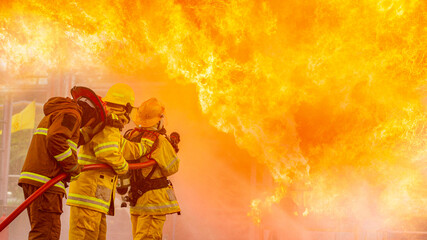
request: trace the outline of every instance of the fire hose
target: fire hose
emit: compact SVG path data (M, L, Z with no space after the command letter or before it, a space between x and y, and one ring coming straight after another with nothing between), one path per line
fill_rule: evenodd
M37 198L47 190L54 185L67 177L67 173L61 173L43 185L32 194L8 216L0 224L0 232L8 226L20 213L26 209L29 204L30 204ZM156 163L154 160L150 160L142 163L137 163L129 164L129 168L130 170L134 169L138 169L148 167ZM90 165L85 165L82 170L83 171L93 170L100 169L107 169L111 168L112 169L109 165L105 164L92 164Z

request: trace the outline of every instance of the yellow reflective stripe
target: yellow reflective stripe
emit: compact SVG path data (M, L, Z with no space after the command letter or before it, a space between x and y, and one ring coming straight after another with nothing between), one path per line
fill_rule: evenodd
M79 159L80 157L83 158L88 159L92 159L96 160L96 157L94 156L81 153L78 154Z
M82 195L73 193L69 193L67 203L73 203L75 204L89 206L94 208L99 209L103 211L108 212L109 208L109 203L99 199L92 197Z
M73 142L73 141L69 139L68 141L67 139L67 142L69 146L72 150L77 151L77 144Z
M178 159L177 155L168 165L166 168L167 169L168 169L175 164L175 163Z
M143 147L141 143L138 143L137 145L139 149L140 156L144 155L143 154L143 148L142 150Z
M78 157L78 163L82 165L86 165L90 164L101 163L97 161L97 158L92 156L83 154L79 154Z
M72 172L76 170L79 166L78 162L73 168L68 171L65 172Z
M152 144L155 143L151 140L146 138L142 138L141 140Z
M38 134L43 135L47 135L48 129L46 128L37 128L35 132L34 131L34 135Z
M127 140L123 138L122 137L121 144L122 149L124 149L126 144L127 144Z
M95 151L100 148L102 148L106 146L113 145L117 146L117 142L104 142L106 143L99 144L96 146L94 148Z
M43 183L47 183L47 182L52 179L35 173L27 172L21 172L20 180L21 179L28 179ZM65 192L65 188L63 183L61 182L59 182L54 185L54 186L58 187L64 190Z
M106 143L100 144L95 147L94 146L94 150L95 154L98 154L102 152L109 151L117 151L119 150L119 146L117 142L108 142Z
M110 147L105 147L105 148L98 150L100 151L95 151L95 154L99 154L103 152L110 151L118 151L118 146L114 146Z
M141 143L145 142L145 144L146 144L151 147L152 147L152 146L154 143L152 140L144 138L141 138L141 142L140 140Z
M53 157L58 161L62 161L73 154L72 153L70 146L67 150L62 153L55 156Z
M119 171L125 169L127 166L128 164L125 160L124 162L120 167L116 167L113 169Z
M178 204L175 200L174 203L170 204L160 205L153 205L149 206L145 205L137 205L132 207L131 205L130 209L132 210L147 211L159 210L167 208L171 208L178 207Z
M119 119L117 115L115 114L111 114L112 119L114 120L118 120Z
M78 179L80 175L80 172L79 174L74 176L69 179L72 181L74 181Z
M81 160L78 160L78 163L81 165L85 165L96 164L93 162Z
M107 207L108 209L109 204L110 203L101 199L99 199L95 197L87 196L75 193L69 193L69 196L73 196L75 198L80 199L84 199L94 202L96 202Z

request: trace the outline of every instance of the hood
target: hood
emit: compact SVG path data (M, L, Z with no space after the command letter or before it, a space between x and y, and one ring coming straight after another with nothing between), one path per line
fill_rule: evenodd
M53 97L48 100L44 105L43 109L44 113L46 116L52 113L52 112L64 110L68 110L72 109L77 111L81 114L82 114L82 110L81 109L76 103L73 99L66 97L68 98L58 97Z

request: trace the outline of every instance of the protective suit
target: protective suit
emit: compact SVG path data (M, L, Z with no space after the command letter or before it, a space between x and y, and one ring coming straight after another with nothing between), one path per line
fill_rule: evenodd
M166 177L176 173L178 170L180 161L173 147L167 139L162 135L158 134L158 138L154 143L152 151L148 154L140 159L141 163L150 159L156 160L156 164L150 167L132 171L131 188L130 192L132 198L137 197L136 205L130 207L133 237L134 240L151 239L162 239L162 231L166 218L166 214L179 213L180 209L171 182ZM133 131L128 138L134 141L140 139L140 135L148 131L156 132L163 127L161 125L164 111L164 107L155 99L150 99L143 103L135 116L134 121L140 127ZM141 189L142 181L151 181L151 188L156 188L146 191ZM142 196L134 196L139 189L143 192ZM162 186L162 180L166 180L168 183ZM147 140L141 139L140 143Z
M26 159L24 163L18 185L22 187L26 199L41 186L52 178L63 172L69 173L71 178L79 176L80 168L77 159L77 148L79 142L84 142L81 138L80 129L84 110L77 101L69 98L55 97L48 100L44 106L44 111L45 117L42 119L33 135ZM65 180L54 185L33 202L27 208L31 226L31 230L29 234L29 239L41 239L46 240L55 239L59 239L61 226L60 217L62 213L62 199L65 193ZM88 110L92 109L89 105Z
M136 143L130 142L123 138L121 134L121 130L129 121L127 114L126 105L133 105L133 90L125 84L115 84L108 92L106 96L103 100L107 103L107 110L109 113L105 128L99 133L95 135L89 143L81 147L78 156L78 160L79 164L84 165L102 163L110 165L114 170L106 169L94 170L82 172L78 180L74 181L70 184L69 194L67 204L71 206L70 215L70 220L69 239L77 240L82 239L106 239L106 214L114 215L114 199L117 180L117 175L124 174L128 171L128 164L125 159L137 159L149 151L152 144L148 143ZM119 102L111 103L115 100ZM113 95L115 99L111 100Z
M80 136L80 126L82 110L72 99L68 98L55 97L48 100L44 107L44 112L45 116L39 124L32 139L26 159L24 163L19 181L19 185L25 183L40 187L49 180L62 172L71 172L78 169L77 159L77 155L76 151ZM58 184L46 191L66 194L63 182Z

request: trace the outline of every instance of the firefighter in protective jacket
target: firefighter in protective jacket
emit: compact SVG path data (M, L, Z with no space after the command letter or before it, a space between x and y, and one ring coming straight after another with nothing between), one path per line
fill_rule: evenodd
M152 144L148 142L140 143L134 143L128 141L122 137L121 131L125 124L129 123L130 119L129 115L133 107L134 101L134 93L131 87L125 84L120 83L112 86L108 91L103 100L106 104L108 114L105 128L99 133L94 136L90 142L81 147L78 156L79 164L84 165L102 163L110 165L112 169L91 170L82 173L79 179L70 184L69 194L67 204L71 206L70 213L70 220L69 239L77 240L90 239L106 239L106 214L110 215L114 215L114 201L117 176L128 172L128 164L124 159L137 159L150 150Z
M100 119L99 115L103 110L101 112L102 105L96 95L92 92L94 97L99 102L95 102L90 99L85 97L81 97L77 100L68 98L56 97L49 99L45 104L43 110L45 115L37 127L32 139L24 164L18 184L23 188L25 198L27 198L46 182L63 172L69 173L68 180L59 182L45 192L27 207L31 228L29 235L29 239L56 240L60 238L61 225L60 216L62 213L62 199L66 193L65 188L66 181L73 180L79 176L81 169L77 160L77 147L85 142L81 128L87 126L93 126L97 124L96 119ZM86 132L84 136L89 136Z
M131 186L129 195L131 203L130 209L132 226L133 239L155 239L162 240L162 231L166 218L166 214L179 213L180 209L171 182L166 178L178 171L180 161L174 148L165 136L158 134L164 131L163 122L165 108L157 99L151 98L143 103L138 109L137 113L133 116L133 120L138 127L130 132L128 139L142 142L147 141L147 137L141 139L141 136L146 136L150 133L156 136L153 147L149 153L140 159L141 163L150 159L156 160L156 164L150 167L136 170L132 170L131 179Z

